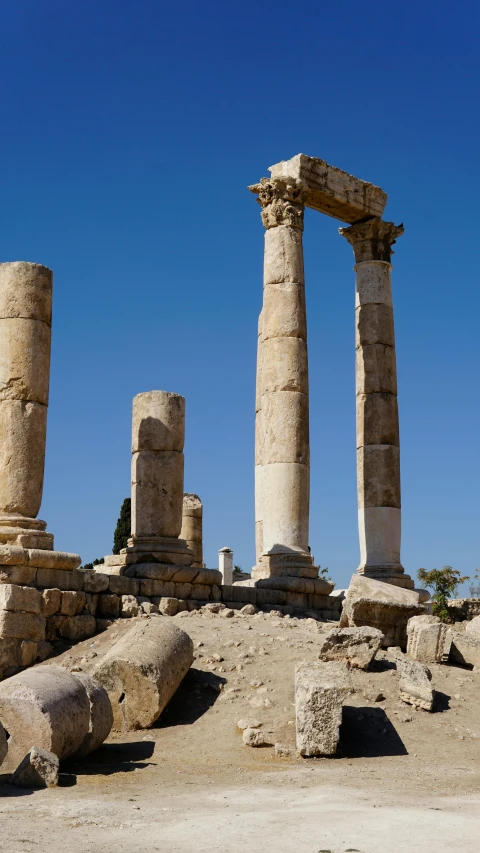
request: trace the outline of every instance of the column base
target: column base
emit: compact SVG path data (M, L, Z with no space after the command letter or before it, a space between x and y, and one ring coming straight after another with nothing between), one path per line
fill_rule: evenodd
M262 580L274 577L293 577L314 578L318 578L318 566L313 565L313 558L309 552L293 551L283 552L264 554L258 560L257 565L252 568L251 577L253 581Z
M46 522L36 518L30 518L19 515L0 513L0 544L10 545L30 549L53 550L54 544L54 539L53 534L46 532Z
M403 566L399 563L395 564L373 565L360 565L357 569L357 573L375 580L391 584L401 588L410 589L414 590L415 582L409 575L405 573Z
M184 540L172 537L133 537L128 540L128 546L117 555L109 555L105 557L105 567L120 567L138 563L159 563L190 567L194 561L194 555Z

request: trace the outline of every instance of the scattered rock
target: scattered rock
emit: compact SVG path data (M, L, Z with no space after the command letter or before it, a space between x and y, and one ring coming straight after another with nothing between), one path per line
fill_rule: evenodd
M275 743L274 749L276 757L287 758L294 756L294 751L289 747L280 743Z
M384 636L379 629L364 626L349 628L334 628L329 631L321 647L319 656L321 660L326 661L345 660L349 667L366 670L380 648L384 640Z
M246 729L256 729L260 728L263 724L259 721L250 719L242 719L237 722L236 726L240 731L244 731Z
M260 747L266 745L266 741L263 733L257 728L246 728L243 732L242 739L244 744L253 747Z
M16 769L10 779L10 783L18 787L27 788L52 788L58 786L59 776L59 760L57 756L50 751L33 746Z
M434 691L431 682L431 673L428 667L424 664L420 662L411 660L405 656L399 657L396 662L400 678L399 683L400 697L403 701L416 707L428 711L433 711L434 695Z
M254 615L258 612L258 608L255 605L251 604L246 604L242 609L241 607L240 613L244 615Z

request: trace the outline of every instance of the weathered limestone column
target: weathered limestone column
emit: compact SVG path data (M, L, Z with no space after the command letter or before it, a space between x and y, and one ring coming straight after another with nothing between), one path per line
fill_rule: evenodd
M187 547L194 553L194 560L192 564L192 568L203 568L203 507L200 498L194 494L184 494L183 499L183 508L182 525L180 538L186 541Z
M413 588L414 583L404 572L400 559L401 525L400 458L395 343L391 281L390 277L392 246L405 229L401 226L373 218L338 230L353 247L356 263L356 368L357 476L359 531L361 558L358 572L378 580L389 581L399 586Z
M263 305L259 329L259 342L257 368L256 482L257 564L251 573L254 580L277 575L315 576L317 572L308 550L309 508L309 413L305 299L302 238L305 190L301 182L286 176L272 179L263 178L258 184L248 188L258 196L265 228L264 286Z
M42 265L24 262L0 263L0 542L48 550L53 549L53 536L45 531L46 523L36 518L41 504L43 488L49 382L52 300L52 271Z
M230 586L233 584L233 550L227 547L225 547L219 550L219 570L222 575L222 584Z
M132 536L128 543L127 553L130 549L143 553L156 552L156 559L160 559L162 554L167 562L179 562L190 565L194 557L184 541L179 538L182 526L184 473L185 399L177 394L161 391L152 391L138 394L133 400L132 443Z

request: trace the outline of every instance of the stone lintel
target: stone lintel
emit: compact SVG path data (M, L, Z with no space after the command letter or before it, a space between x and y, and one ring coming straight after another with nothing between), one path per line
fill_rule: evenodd
M289 160L283 161L268 168L273 178L288 176L294 178L303 183L307 189L305 204L311 208L341 221L352 224L367 217L381 217L387 202L387 195L382 189L370 183L357 178L338 168L330 165L321 159L299 154Z

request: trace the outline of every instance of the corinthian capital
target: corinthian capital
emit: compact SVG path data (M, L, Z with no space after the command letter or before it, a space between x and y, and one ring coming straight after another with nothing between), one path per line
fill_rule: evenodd
M339 233L346 238L353 247L356 263L375 260L389 262L393 253L392 246L398 237L404 233L403 225L396 226L390 222L386 222L380 219L374 218L361 222L359 222L349 227L339 228Z
M267 229L281 225L288 225L303 230L304 205L307 192L305 187L301 181L288 177L280 177L276 178L262 178L259 183L248 187L250 191L258 195L257 201L262 206L262 222Z

